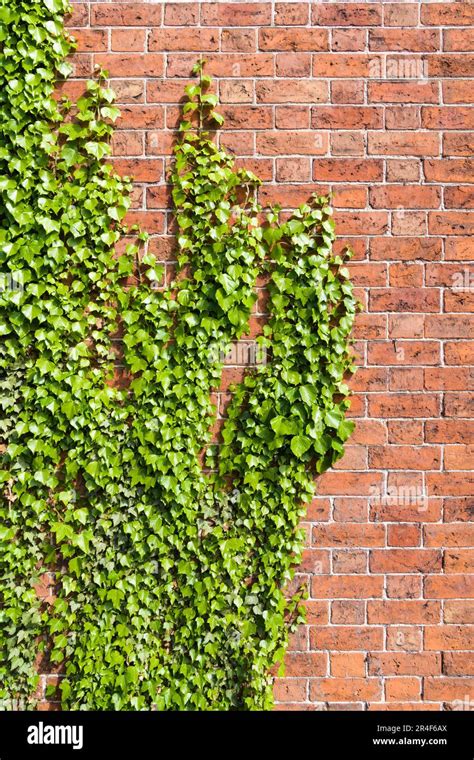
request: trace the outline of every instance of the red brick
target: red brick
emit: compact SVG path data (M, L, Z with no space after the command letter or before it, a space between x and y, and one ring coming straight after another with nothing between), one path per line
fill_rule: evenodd
M370 294L370 308L372 311L433 312L439 311L440 299L439 289L433 288L424 288L419 290L416 288L374 288Z
M417 260L437 260L441 255L441 241L434 238L412 238L411 237L394 239L388 238L374 238L370 244L370 257L375 260L406 260L410 261Z
M311 156L315 154L325 153L327 149L327 136L323 135L321 140L321 135L316 134L312 131L302 132L283 131L276 132L268 132L257 135L257 152L263 155L275 155L273 156L285 155L302 154Z
M320 627L312 626L310 629L310 640L312 648L335 650L358 650L366 652L381 647L383 639L383 628L372 626L333 626L327 627ZM364 582L364 578L356 578L360 582Z
M426 549L386 549L384 550L375 550L371 551L370 562L370 570L375 573L386 572L431 572L437 570L441 570L441 554L439 551Z
M385 699L389 702L402 702L414 700L419 702L421 690L421 679L416 677L398 677L386 679L385 686Z
M425 176L428 181L435 182L468 182L473 179L474 173L474 159L467 159L437 160L428 160L424 161L424 166Z
M247 26L260 25L270 23L272 10L270 2L255 3L247 2L236 3L232 2L212 3L201 4L201 23L205 25L232 26Z
M330 667L332 676L344 678L355 677L365 677L366 671L366 655L361 652L339 653L335 652L330 655Z
M440 46L440 34L438 29L393 29L378 29L369 31L369 49L375 51L409 51L434 52L439 50Z
M114 2L113 4L99 3L95 3L91 4L91 24L98 26L140 26L147 27L160 25L162 18L162 4L151 4L147 2L135 2L131 3L121 2Z
M434 187L429 187L406 185L384 185L384 186L371 187L369 195L370 203L374 208L438 208L440 201L440 194L438 189Z
M441 606L439 602L419 600L406 600L400 601L396 600L384 601L369 601L367 608L368 622L371 624L416 624L439 623L441 619Z
M411 447L413 446L393 446L387 447L380 446L369 448L369 467L372 469L431 470L440 468L441 456L441 452L439 447L435 446Z
M474 8L470 3L456 2L455 4L445 3L423 3L421 6L421 20L422 24L430 26L443 25L441 26L470 25L474 20Z
M291 51L297 53L307 51L311 52L328 50L329 45L327 31L320 29L284 29L273 28L269 29L261 29L259 33L259 49L263 51Z
M167 28L165 29L156 29L152 30L148 41L148 47L150 51L214 51L219 49L219 36L218 31L210 29L182 29L172 30Z
M465 598L470 599L474 598L474 589L472 581L472 576L459 574L460 575L450 575L446 576L434 575L426 577L424 587L424 596L428 599L460 599Z
M424 634L425 650L468 650L474 648L474 626L464 625L444 625L442 626L426 626Z
M383 577L368 576L361 578L355 576L349 575L347 576L319 576L313 579L311 594L313 598L322 599L327 598L332 599L336 598L347 599L353 598L354 599L374 597L376 598L381 596L383 587Z
M111 29L111 50L121 52L144 52L146 48L146 29L132 28L130 29Z
M406 675L425 676L441 674L441 656L430 652L412 653L407 653L399 652L395 653L373 652L368 654L368 669L369 675Z
M345 701L348 700L376 700L381 698L382 693L382 689L380 680L375 678L337 678L318 679L312 679L310 682L310 698L312 701L331 700L337 699Z
M312 20L313 24L331 26L375 26L382 24L382 8L380 3L330 3L324 4L313 4Z
M312 124L313 128L349 129L354 128L362 129L365 128L377 128L382 126L383 116L381 109L372 107L354 106L335 106L326 106L316 107L312 109Z
M191 25L197 22L199 15L199 2L166 2L164 5L164 24L168 26L182 26Z
M368 86L368 96L369 102L380 103L439 103L439 86L437 82L425 81L421 82L407 81L369 81Z
M278 25L304 25L308 23L309 19L309 6L307 2L277 2L275 5L275 23Z
M303 103L326 102L328 99L328 87L327 83L320 81L302 81L287 79L289 80L263 81L257 83L256 87L257 101L264 103Z
M368 153L379 155L413 155L417 156L436 155L439 153L439 140L436 134L425 132L418 132L412 133L403 131L399 132L394 131L389 133L377 132L368 132Z
M156 53L148 53L144 54L134 53L116 53L108 54L96 54L94 59L96 64L108 71L110 76L115 77L152 76L157 77L162 76L164 69L164 64L163 55Z
M466 600L458 601L446 600L444 603L444 623L474 623L474 601ZM460 658L465 657L466 653L460 655L453 653L446 653L444 660L446 665L446 658Z
M455 103L474 103L474 95L472 87L472 80L456 80L443 80L442 85L444 102L448 104ZM455 139L455 135L451 136Z

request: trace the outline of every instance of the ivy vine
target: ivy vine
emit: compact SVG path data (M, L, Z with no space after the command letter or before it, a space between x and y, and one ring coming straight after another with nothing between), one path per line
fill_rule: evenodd
M259 179L249 171L234 169L233 159L215 144L212 131L223 123L201 63L195 67L196 82L188 86L171 177L179 253L176 278L166 287L161 267L146 247L146 235L128 229L123 220L130 203L131 181L116 174L107 160L117 109L104 75L88 83L86 94L75 104L52 97L57 78L69 75L67 58L72 46L62 27L67 0L0 0L0 196L0 390L0 486L0 700L24 698L33 706L39 655L60 671L60 700L69 709L153 709L196 710L267 709L272 706L272 665L282 661L289 631L302 619L301 594L288 598L284 591L301 557L302 535L297 526L314 491L314 478L340 457L353 425L344 418L349 405L345 375L353 369L349 341L356 305L343 259L331 250L335 235L329 198L314 198L286 219L274 208L264 215L258 201ZM267 276L270 318L257 342L269 360L250 369L233 393L218 445L210 441L216 412L209 399L222 382L222 357L248 330L257 276ZM54 592L46 601L37 594L37 583L50 579ZM115 244L131 232L139 238L119 256ZM125 365L131 382L117 384L117 363Z

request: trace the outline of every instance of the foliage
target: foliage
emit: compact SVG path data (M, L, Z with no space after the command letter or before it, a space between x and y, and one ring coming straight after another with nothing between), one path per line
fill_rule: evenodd
M1 434L5 443L0 466L0 697L31 697L37 684L37 651L62 671L62 706L73 709L266 709L271 707L271 665L282 660L289 630L300 618L299 594L289 600L283 591L301 557L302 537L297 525L313 492L314 474L324 471L340 456L353 424L344 419L348 403L344 375L352 369L348 341L356 305L343 260L332 252L334 229L328 198L316 198L285 220L273 209L264 220L256 198L259 181L251 172L233 169L233 159L217 147L204 125L219 126L222 121L201 64L195 68L200 79L188 88L172 177L179 255L177 278L165 287L162 270L152 255L133 243L118 257L114 246L128 231L122 220L129 206L130 180L117 176L106 159L117 110L103 78L88 83L87 93L74 105L52 99L55 79L68 73L65 59L72 46L62 31L66 0L0 0L1 77L0 212L0 334ZM252 369L235 391L223 429L221 445L208 445L216 413L209 399L222 380L221 356L247 331L259 274L269 277L270 319L259 342L271 360ZM42 603L34 587L47 573L54 581L54 599ZM132 379L127 385L117 383L116 363L121 360Z

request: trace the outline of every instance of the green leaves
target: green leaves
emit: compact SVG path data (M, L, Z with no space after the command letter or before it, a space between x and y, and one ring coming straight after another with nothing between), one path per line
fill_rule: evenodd
M65 668L60 688L63 707L74 709L270 709L272 702L271 666L283 657L289 632L302 620L300 593L287 600L284 591L301 556L302 536L297 526L314 489L313 478L339 457L354 424L344 419L348 404L344 379L352 364L347 342L356 307L342 258L332 254L334 230L328 198L314 198L282 222L277 208L269 210L265 224L256 197L260 181L249 171L238 169L205 129L223 123L201 60L196 65L197 82L186 87L185 119L175 151L171 181L177 226L178 270L175 282L164 281L164 269L150 250L143 252L144 232L119 255L114 246L129 232L123 221L130 204L131 185L104 162L118 111L104 71L89 83L71 119L70 104L54 102L51 83L69 70L64 58L70 48L60 31L64 0L10 0L8 10L0 4L1 76L5 130L0 140L0 191L6 198L0 213L0 271L15 274L15 286L0 291L0 442L0 478L0 699L20 694L34 704L37 641ZM211 398L221 384L224 358L249 331L259 275L269 278L269 319L259 340L261 359L252 359L225 412L221 439L210 446L217 409ZM54 585L54 599L39 600L35 589ZM203 468L202 452L207 450L209 469Z

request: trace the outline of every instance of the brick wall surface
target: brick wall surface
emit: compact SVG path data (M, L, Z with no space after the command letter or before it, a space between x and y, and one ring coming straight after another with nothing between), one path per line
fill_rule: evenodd
M308 585L308 621L292 639L285 676L275 682L277 709L474 709L474 612L472 495L474 318L473 215L474 88L473 84L474 3L400 2L75 2L68 25L80 45L73 59L76 79L63 88L77 95L96 64L108 69L123 112L113 144L116 168L136 178L132 218L152 234L150 249L165 262L173 257L173 230L165 181L183 89L195 60L202 52L215 79L226 123L220 140L265 181L261 201L292 209L315 191L334 190L337 227L341 242L353 245L352 275L366 310L358 317L355 337L361 368L353 381L352 413L358 424L343 461L319 479L318 494L307 513L307 549L296 580ZM225 370L226 384L242 371L230 366ZM252 319L252 336L261 328L262 315Z

